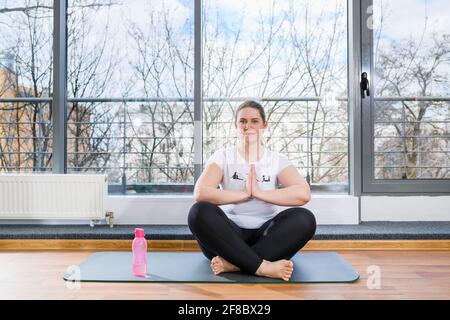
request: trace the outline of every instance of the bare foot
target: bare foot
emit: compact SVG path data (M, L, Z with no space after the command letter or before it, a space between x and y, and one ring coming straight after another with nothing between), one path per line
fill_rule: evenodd
M289 281L293 271L293 262L289 260L283 260L285 259L272 262L264 260L259 267L255 274L259 276L264 276L273 278L277 278L281 279L285 281Z
M219 256L215 256L211 261L211 268L214 274L217 275L223 272L236 272L241 270L236 266Z

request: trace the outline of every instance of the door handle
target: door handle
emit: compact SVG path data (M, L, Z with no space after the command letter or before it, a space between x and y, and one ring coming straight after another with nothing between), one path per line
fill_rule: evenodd
M370 96L370 87L368 77L366 72L363 72L361 75L361 80L360 84L361 92L361 98L363 99L369 96Z

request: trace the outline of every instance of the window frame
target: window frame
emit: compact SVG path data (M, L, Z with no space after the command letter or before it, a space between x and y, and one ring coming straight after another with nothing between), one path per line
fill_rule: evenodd
M361 172L362 180L362 188L361 193L364 195L376 194L399 195L422 194L448 194L450 187L450 179L426 179L406 180L375 179L374 134L374 104L377 99L374 95L374 82L373 39L373 30L369 28L373 13L373 0L360 0L361 4L359 14L361 18L360 23L361 36L360 38L359 49L361 53L361 69L355 76L355 81L358 80L357 87L359 92L359 75L363 72L367 72L369 80L371 95L363 99L360 94L359 97L361 108L361 142L362 168ZM356 82L352 85L356 88Z

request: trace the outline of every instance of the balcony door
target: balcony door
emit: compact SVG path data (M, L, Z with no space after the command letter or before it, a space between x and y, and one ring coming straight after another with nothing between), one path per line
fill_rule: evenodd
M361 69L362 149L363 193L441 193L450 191L450 22L450 3L441 1L379 0L361 0L361 48L362 60Z

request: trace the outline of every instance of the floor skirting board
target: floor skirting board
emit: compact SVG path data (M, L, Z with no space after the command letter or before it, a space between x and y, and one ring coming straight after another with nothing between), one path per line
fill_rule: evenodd
M406 250L423 251L450 251L450 240L312 240L301 250L312 251L327 251L350 250L397 250L402 251ZM126 251L131 250L131 240L75 240L71 239L59 240L54 239L40 240L28 239L24 240L20 239L4 239L0 241L0 252L3 251ZM162 251L200 251L196 240L148 240L148 246L149 250Z

